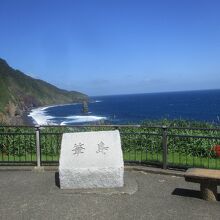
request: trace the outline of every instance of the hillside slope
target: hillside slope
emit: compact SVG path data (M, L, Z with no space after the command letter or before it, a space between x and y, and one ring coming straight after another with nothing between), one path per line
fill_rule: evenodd
M13 69L8 65L6 61L0 58L0 122L8 124L23 124L22 116L25 111L31 108L40 106L58 104L81 102L88 99L86 95L79 92L71 91L71 92L64 90L58 88L42 80L35 79L25 74L18 70Z

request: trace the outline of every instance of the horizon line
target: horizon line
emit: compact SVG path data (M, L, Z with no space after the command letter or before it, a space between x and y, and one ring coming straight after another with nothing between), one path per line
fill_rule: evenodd
M97 97L112 96L119 96L134 95L138 95L153 94L169 93L174 93L189 92L194 92L207 91L211 91L220 90L220 88L216 88L214 89L202 89L182 90L165 91L155 92L148 92L138 93L134 93L118 94L110 94L106 95L108 94L104 95L106 94L100 95L88 95L88 97Z

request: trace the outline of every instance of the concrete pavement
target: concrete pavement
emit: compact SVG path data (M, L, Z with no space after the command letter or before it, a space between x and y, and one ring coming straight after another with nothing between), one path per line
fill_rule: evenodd
M199 198L199 184L185 182L184 178L170 175L146 173L141 171L126 171L126 180L130 185L130 195L125 189L123 193L119 191L114 193L99 193L90 191L89 193L74 192L64 193L58 188L57 176L54 171L37 172L29 171L12 171L2 170L0 173L0 219L7 219L11 220L16 219L37 219L41 220L46 219L81 219L85 220L102 219L106 220L123 219L216 219L220 218L220 202L208 202L204 201Z

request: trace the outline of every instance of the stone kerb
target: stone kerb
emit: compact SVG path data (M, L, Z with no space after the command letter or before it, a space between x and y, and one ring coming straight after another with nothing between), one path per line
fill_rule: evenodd
M61 151L59 163L59 171L60 185L61 189L99 188L103 188L122 187L124 184L124 166L120 135L118 130L113 131L84 132L70 133L64 133L62 138Z

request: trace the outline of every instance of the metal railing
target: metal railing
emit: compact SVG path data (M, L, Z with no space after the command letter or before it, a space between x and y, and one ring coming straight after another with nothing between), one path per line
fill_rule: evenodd
M220 145L220 129L208 128L185 128L177 127L155 126L127 125L80 125L76 126L18 126L0 126L0 165L7 165L11 164L16 165L34 165L39 167L43 165L57 165L59 161L59 157L62 135L63 133L68 132L93 131L119 129L121 137L123 154L125 163L134 163L149 164L159 166L166 170L169 167L181 168L196 167L202 167L207 168L220 169L220 158L214 148L216 145Z

